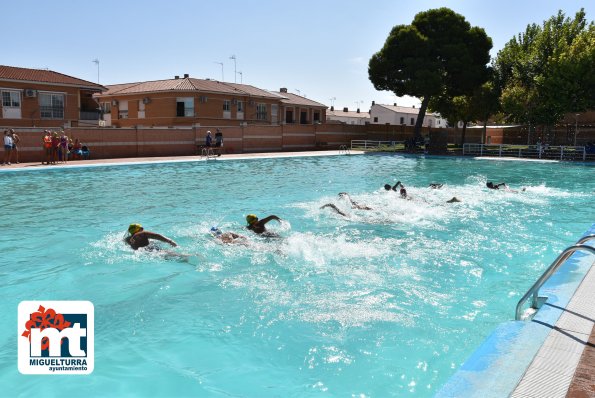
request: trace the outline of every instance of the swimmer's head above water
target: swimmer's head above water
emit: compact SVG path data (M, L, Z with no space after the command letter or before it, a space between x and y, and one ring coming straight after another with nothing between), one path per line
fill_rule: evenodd
M251 225L258 221L258 217L256 215L252 214L248 214L246 217L246 222L247 220L248 225Z
M142 225L137 223L132 223L134 224L130 224L128 228L128 232L132 235L142 230L143 229Z

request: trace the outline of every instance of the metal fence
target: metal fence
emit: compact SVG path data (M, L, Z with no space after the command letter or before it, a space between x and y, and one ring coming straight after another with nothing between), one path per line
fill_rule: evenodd
M363 140L351 140L351 150L364 150L377 149L381 149L385 148L386 149L395 150L398 145L403 145L405 141L385 141Z
M595 148L580 146L559 146L537 145L510 145L464 144L463 149L463 156L511 157L520 158L542 159L563 160L595 160Z

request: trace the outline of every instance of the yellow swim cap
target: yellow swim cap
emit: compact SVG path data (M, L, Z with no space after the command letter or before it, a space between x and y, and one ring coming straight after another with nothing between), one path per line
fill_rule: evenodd
M246 220L248 224L248 225L252 225L254 222L258 221L258 217L257 216L253 214L250 214L246 216Z
M128 232L133 235L142 229L142 227L140 224L134 223L132 225L131 223L128 229Z

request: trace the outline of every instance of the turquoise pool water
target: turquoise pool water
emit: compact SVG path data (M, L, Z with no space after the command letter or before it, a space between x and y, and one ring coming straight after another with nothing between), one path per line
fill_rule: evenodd
M0 241L1 261L0 375L4 395L26 396L43 391L44 395L265 397L352 396L362 397L431 396L499 323L512 319L517 300L561 250L573 243L594 221L595 168L575 164L390 156L340 156L158 164L0 173L0 190L3 198ZM26 376L18 374L16 357L17 305L22 300L90 300L95 305L95 370L91 376ZM123 232L132 221L177 240L179 252L193 254L190 263L165 259L156 253L134 252L122 244ZM279 215L285 222L268 224L282 236L279 240L256 237L243 229L247 213ZM218 245L207 231L213 225L249 236L249 245ZM407 202L381 186L401 179L414 199ZM505 181L513 188L527 187L525 192L513 193L485 189L486 180ZM336 194L343 191L374 210L354 210ZM347 219L319 206L331 202L350 215ZM440 191L427 188L429 182L446 183ZM455 195L462 203L444 203Z

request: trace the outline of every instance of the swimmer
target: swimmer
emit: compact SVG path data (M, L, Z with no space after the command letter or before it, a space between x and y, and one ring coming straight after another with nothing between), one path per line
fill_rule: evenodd
M454 197L449 200L445 202L447 203L452 203L461 202L461 200L460 200L456 197Z
M441 189L443 186L443 184L439 183L430 183L429 186L430 188L435 189Z
M263 234L271 236L275 236L276 234L267 232L265 225L272 220L282 221L279 217L275 215L271 215L261 220L259 220L257 216L253 214L246 215L246 220L248 224L246 228L258 234Z
M401 183L399 180L392 188L390 184L385 184L384 187L386 191L391 190L396 191L398 186L402 184Z
M489 181L486 184L487 187L491 189L500 189L501 185L502 186L506 188L506 183L504 182L502 182L498 184L494 184L493 182Z
M248 239L244 236L231 232L223 232L217 227L213 226L210 231L210 232L215 238L219 240L223 243L229 244L236 243L246 243Z
M338 209L336 205L329 203L320 207L320 209L322 209L327 208L327 207L332 209L339 214L343 216L348 217L348 215L344 213L340 210Z
M367 210L371 210L373 209L365 205L361 205L356 202L352 200L348 193L344 192L342 192L338 194L340 198L346 197L350 202L353 210L354 209Z
M160 234L148 231L145 231L141 225L135 223L129 225L128 232L128 236L123 240L135 250L140 248L147 247L151 244L150 239L162 241L167 243L174 247L177 246L176 242ZM156 250L156 247L152 248Z

